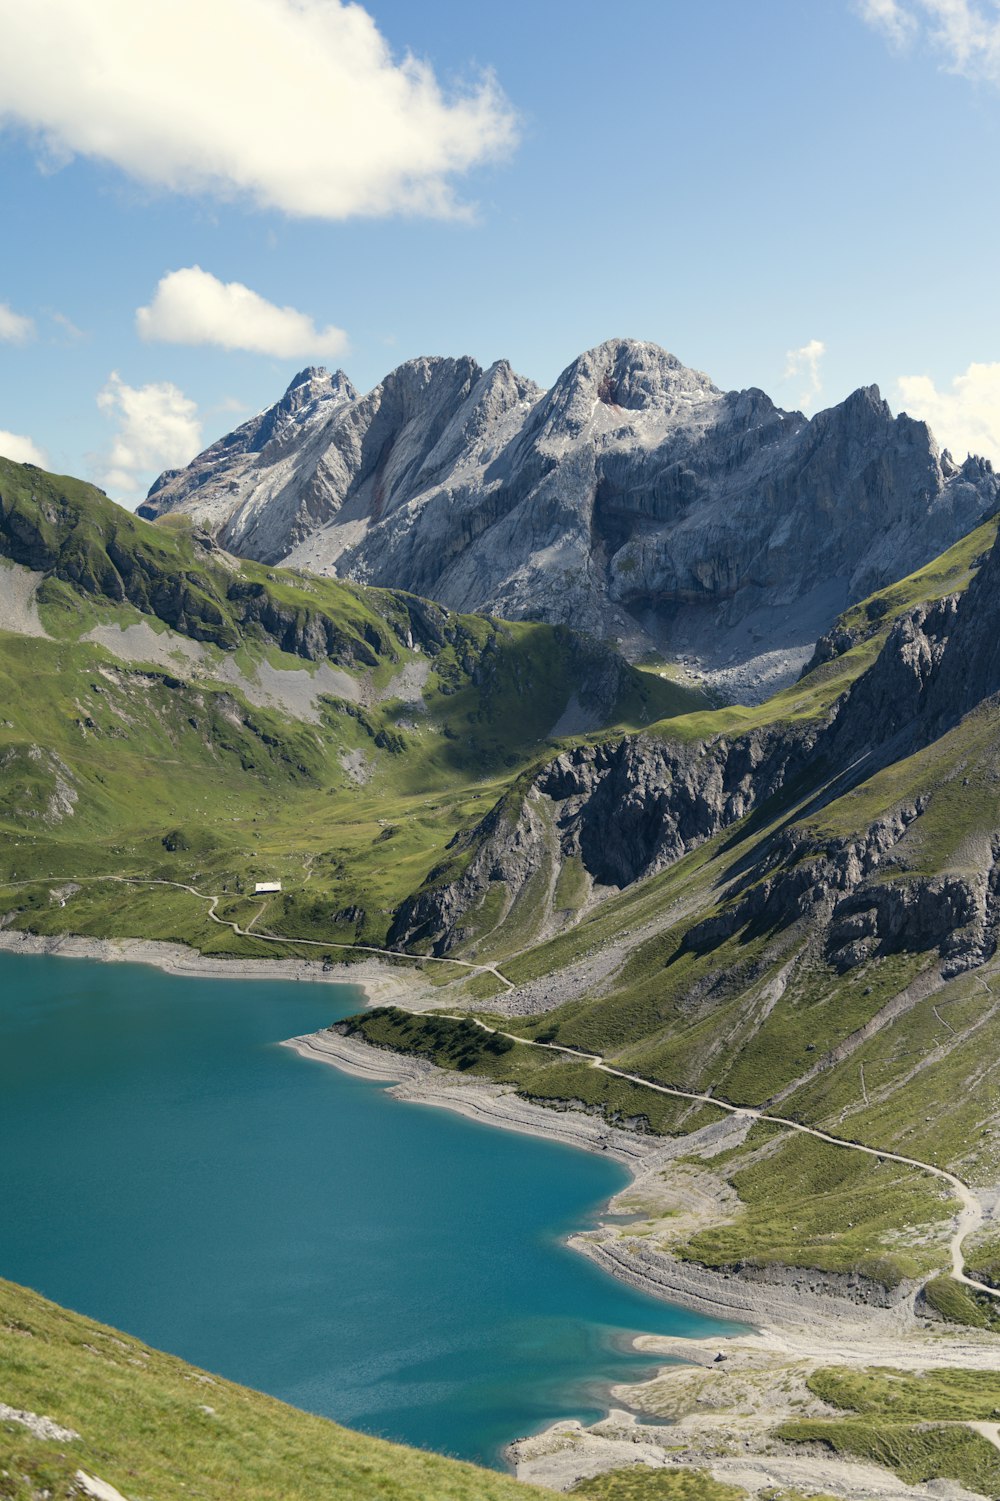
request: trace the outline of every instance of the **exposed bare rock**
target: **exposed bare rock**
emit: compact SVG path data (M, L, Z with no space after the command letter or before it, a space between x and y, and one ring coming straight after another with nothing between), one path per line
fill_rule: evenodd
M468 940L469 916L487 904L491 890L504 891L504 916L538 873L574 859L593 889L624 887L667 866L795 783L800 795L815 788L815 809L899 757L910 755L955 727L971 711L994 714L1000 689L1000 550L995 545L965 594L916 608L897 620L875 662L830 709L825 721L786 724L689 745L636 736L565 752L509 793L454 852L465 864L459 875L441 869L397 913L390 940L399 945L428 942L444 954ZM710 950L752 922L760 930L779 931L808 919L829 961L843 971L890 952L937 950L946 976L992 958L1000 941L1000 830L964 868L931 876L915 870L896 850L927 808L929 797L921 793L871 820L848 838L815 838L799 821L775 835L730 890L716 913L687 930L684 946L699 953Z
M17 1424L26 1428L37 1439L62 1443L69 1443L80 1439L80 1434L74 1430L59 1424L51 1418L27 1410L15 1408L0 1401L0 1421Z
M563 862L576 856L595 886L622 887L664 868L775 793L807 765L817 732L807 729L797 731L757 731L732 741L723 737L707 745L678 746L636 736L608 745L579 747L560 756L498 803L470 836L473 853L458 880L441 880L442 872L432 872L427 887L399 908L389 941L400 946L429 941L442 954L465 940L462 919L495 887L509 904L549 857Z
M484 372L472 359L412 359L359 399L342 376L303 371L278 405L216 444L185 470L158 479L141 514L154 517L176 508L191 514L234 552L430 596L453 608L568 623L638 652L653 646L686 661L729 696L751 701L796 676L839 610L928 561L997 507L1000 489L988 461L970 459L960 468L939 451L925 423L892 414L874 386L811 418L781 411L759 390L725 393L656 345L618 338L579 356L546 393L499 361Z

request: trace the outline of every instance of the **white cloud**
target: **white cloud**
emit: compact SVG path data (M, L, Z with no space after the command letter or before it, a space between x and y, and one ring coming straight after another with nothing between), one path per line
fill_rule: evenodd
M45 452L34 443L29 437L0 430L0 455L15 462L22 463L31 463L43 468L48 468L48 460Z
M798 405L803 411L814 404L822 392L822 383L820 373L820 361L826 350L825 344L817 339L813 339L799 349L787 351L783 379L788 380L797 379L806 381L804 388L797 398Z
M919 35L941 56L944 69L971 79L1000 85L1000 7L995 0L910 0L906 7L897 0L860 0L857 7L863 19L882 30L895 45L905 44Z
M345 331L331 325L319 330L309 316L291 307L278 307L239 282L224 283L197 265L168 273L161 278L150 305L136 310L136 328L143 339L193 345L212 345L288 358L312 355L338 356L348 347Z
M864 20L883 32L893 46L900 49L905 47L913 38L917 29L917 24L913 16L902 7L897 0L857 0L856 9Z
M960 463L970 453L986 457L1000 465L1000 362L994 363L971 363L965 373L952 379L951 389L939 390L929 376L906 376L898 378L897 385L901 403L908 413L927 422L941 446L948 448Z
M176 386L168 382L151 383L137 388L128 385L113 371L97 398L98 407L108 416L117 419L118 427L103 464L102 480L108 490L129 500L141 499L147 484L163 468L180 467L189 462L200 449L202 428L197 405Z
M57 163L78 154L110 162L144 183L173 191L207 192L295 215L334 219L401 212L451 216L461 212L450 183L453 175L505 154L516 140L514 111L489 74L460 94L446 95L429 65L408 55L397 60L362 5L340 0L172 0L170 4L137 5L131 0L0 0L0 118L34 132Z
M20 344L27 342L35 336L35 323L30 317L17 313L6 303L0 303L0 342Z

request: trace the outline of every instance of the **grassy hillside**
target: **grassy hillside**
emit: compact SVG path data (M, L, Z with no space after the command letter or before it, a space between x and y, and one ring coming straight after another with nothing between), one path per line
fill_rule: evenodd
M0 459L0 598L28 597L0 641L0 909L13 925L44 933L61 931L181 939L213 952L275 952L207 919L207 903L183 891L109 883L106 876L177 882L220 896L219 916L241 926L336 942L383 943L395 905L438 864L454 834L471 825L512 779L545 756L564 713L624 731L690 705L698 695L633 670L613 653L564 629L458 616L426 601L232 560L182 521L153 526L134 517L85 484ZM256 880L282 879L284 894L266 904L245 899Z
M497 1020L508 1033L589 1053L642 1080L767 1110L852 1141L946 1168L984 1190L1000 1180L1000 966L996 954L996 852L1000 847L1000 748L992 699L934 738L891 742L880 756L859 756L850 776L818 755L769 799L705 839L696 828L688 854L621 890L590 890L571 926L519 951L500 926L447 952L500 958L502 971L539 1014ZM691 1223L671 1191L643 1200L644 1226L623 1228L620 1238L715 1268L779 1265L857 1277L888 1290L927 1283L927 1311L984 1328L992 1323L975 1299L947 1280L955 1199L945 1185L914 1167L854 1154L775 1126L757 1125L720 1154L692 1143L690 1171L722 1207L715 1223ZM684 742L696 724L701 747L679 761L674 783L698 814L699 761L734 739L733 715L748 716L773 739L746 739L745 760L766 764L768 745L802 720L833 724L846 690L885 645L897 610L922 598L960 592L996 531L993 522L929 568L851 611L834 633L845 649L761 709L689 716L648 733ZM592 1069L584 1060L527 1046L498 1052L452 1023L381 1011L359 1019L359 1030L382 1045L423 1052L444 1066L501 1079L536 1101L585 1106L657 1134L692 1134L721 1115L712 1106L672 1097ZM566 847L581 796L601 797L599 776L591 795L550 781L531 807L531 819L549 818ZM630 793L667 818L674 791L669 781L644 792L640 770ZM969 1242L970 1264L994 1274L996 1229ZM488 1019L489 998L466 981L467 1002ZM582 879L579 854L571 854L558 880ZM614 817L602 815L601 833L614 837ZM705 774L706 796L715 795L718 778ZM661 764L649 753L650 779Z
M0 1496L6 1501L62 1501L82 1494L74 1478L80 1470L111 1485L127 1497L174 1501L196 1496L205 1501L313 1501L320 1496L336 1501L514 1501L551 1494L477 1467L361 1435L193 1367L114 1330L70 1312L13 1283L0 1281L0 1400L9 1408L49 1419L75 1436L38 1437L25 1424L0 1415Z

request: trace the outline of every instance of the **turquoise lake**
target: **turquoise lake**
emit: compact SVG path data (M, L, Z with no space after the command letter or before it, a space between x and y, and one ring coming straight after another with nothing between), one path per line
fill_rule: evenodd
M178 978L149 967L0 954L0 1274L211 1370L365 1431L499 1466L502 1445L563 1416L593 1421L604 1411L607 1386L654 1368L629 1347L634 1332L704 1335L730 1328L631 1291L564 1246L562 1237L590 1223L627 1176L618 1164L559 1144L478 1124L443 1110L396 1102L380 1084L353 1078L275 1045L360 1008L355 989L306 983Z

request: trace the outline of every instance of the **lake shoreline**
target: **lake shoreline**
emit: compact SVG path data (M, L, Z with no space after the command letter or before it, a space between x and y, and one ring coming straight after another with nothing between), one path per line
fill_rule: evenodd
M691 1138L660 1138L607 1125L599 1114L544 1106L520 1097L511 1087L441 1069L428 1060L380 1048L360 1038L325 1030L283 1042L299 1054L352 1074L391 1084L388 1092L401 1102L441 1107L501 1129L536 1135L619 1161L630 1173L631 1183L609 1201L603 1213L614 1219L616 1200L662 1174L677 1156L691 1151ZM764 1267L751 1276L716 1271L657 1252L638 1254L618 1238L619 1225L601 1223L596 1229L572 1234L566 1242L607 1272L648 1295L673 1302L703 1316L778 1330L815 1328L819 1320L830 1334L855 1332L860 1319L869 1324L874 1314L892 1316L896 1305L874 1306L847 1277Z
M580 1110L555 1110L520 1098L508 1087L442 1070L427 1060L393 1052L331 1030L286 1041L300 1055L391 1086L388 1092L403 1102L447 1108L491 1126L543 1136L586 1151L606 1153L628 1169L632 1182L609 1201L596 1228L569 1235L567 1244L637 1290L708 1317L745 1325L707 1338L639 1335L634 1347L665 1363L650 1380L611 1386L609 1413L594 1425L566 1419L508 1444L504 1454L518 1479L564 1492L582 1480L628 1465L688 1468L749 1491L819 1490L845 1501L940 1501L940 1492L928 1485L903 1483L890 1471L840 1455L818 1456L772 1440L773 1428L818 1406L806 1383L810 1373L823 1365L890 1365L903 1370L996 1369L997 1338L974 1330L917 1321L911 1291L880 1300L862 1280L779 1266L717 1272L651 1248L614 1223L615 1203L651 1183L693 1147L690 1138L658 1140L609 1126ZM720 1135L732 1122L704 1129Z
M708 1337L640 1335L634 1345L655 1363L667 1361L650 1380L611 1386L611 1401L621 1404L592 1426L566 1420L508 1444L504 1454L518 1478L560 1490L624 1464L693 1468L755 1494L764 1489L822 1490L845 1501L940 1501L940 1492L923 1485L907 1486L887 1471L834 1456L812 1457L770 1439L776 1424L809 1411L808 1374L822 1364L891 1365L902 1369L967 1368L996 1369L996 1336L917 1321L911 1295L879 1300L857 1280L780 1267L716 1271L676 1259L628 1230L636 1195L677 1180L687 1193L684 1159L700 1149L708 1155L725 1148L727 1135L740 1127L731 1117L684 1138L659 1138L608 1126L597 1113L547 1107L518 1097L513 1089L438 1068L434 1064L323 1029L282 1042L302 1056L390 1086L388 1092L402 1101L446 1108L470 1119L607 1156L625 1167L632 1181L609 1200L596 1227L570 1235L566 1242L612 1276L646 1294L705 1316L753 1327ZM378 959L330 965L317 960L208 957L183 944L142 940L33 935L0 930L0 952L151 965L178 977L316 982L359 987L367 1005L395 1004L417 1009L442 1003L426 977ZM711 1212L731 1213L736 1206L717 1197Z
M97 938L81 935L34 935L14 928L0 930L0 952L116 963L147 964L177 976L234 980L272 980L351 985L363 990L368 1006L393 1004L405 994L412 1006L418 977L404 969L405 955L398 969L390 963L369 958L351 963L291 958L271 959L205 955L184 943L134 938Z

